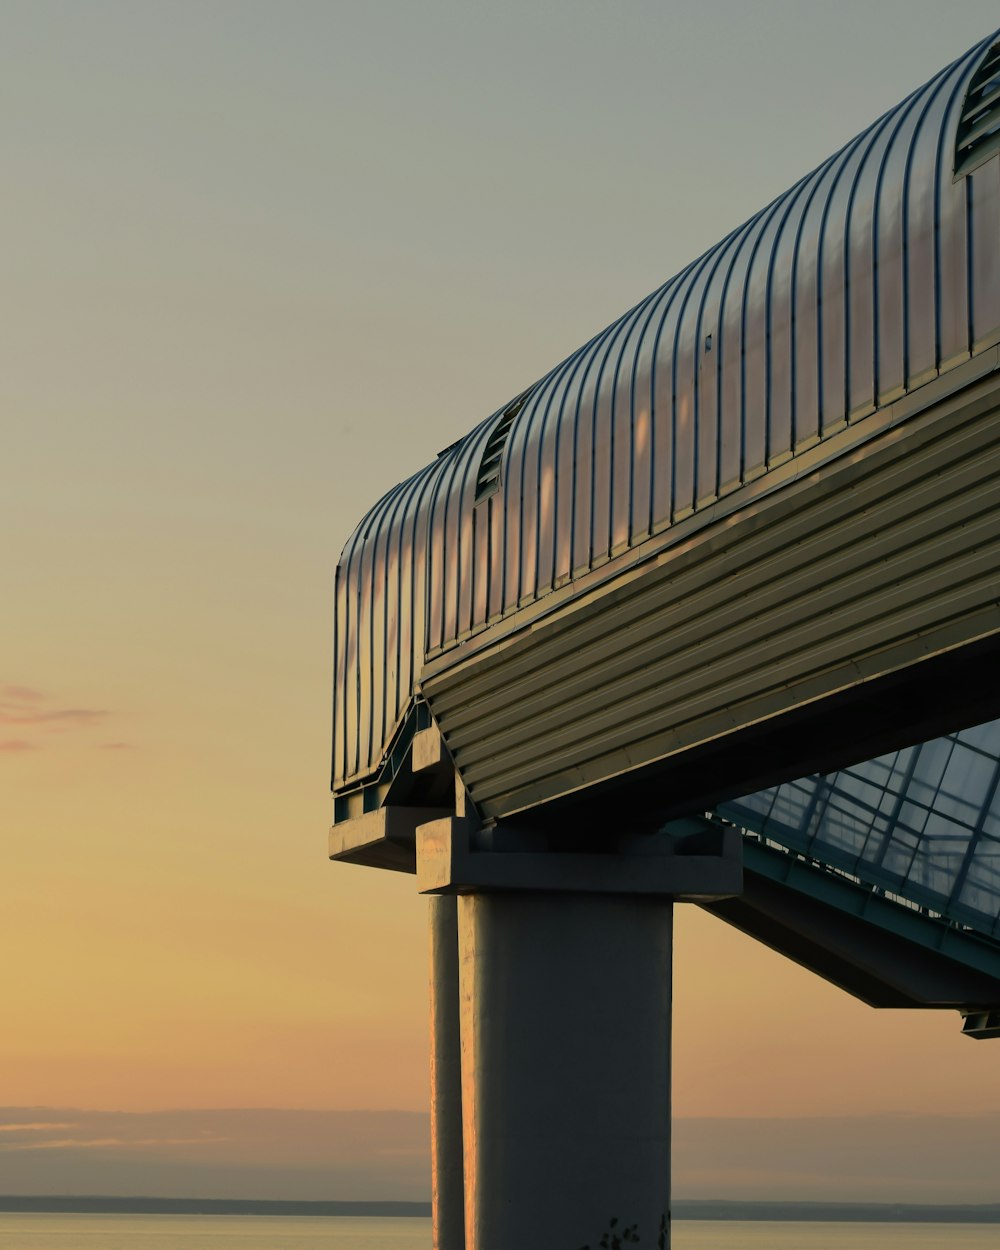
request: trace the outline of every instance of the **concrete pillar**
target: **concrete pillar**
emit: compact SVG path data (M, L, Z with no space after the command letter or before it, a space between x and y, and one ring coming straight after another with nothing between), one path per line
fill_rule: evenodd
M429 900L430 940L431 1088L431 1125L433 1232L433 1250L465 1250L461 1073L459 1026L459 992L456 896L430 896Z
M614 1218L618 1234L635 1225L643 1248L666 1247L669 1240L670 1135L670 1059L672 902L643 895L511 891L460 895L458 906L467 1250L595 1250Z

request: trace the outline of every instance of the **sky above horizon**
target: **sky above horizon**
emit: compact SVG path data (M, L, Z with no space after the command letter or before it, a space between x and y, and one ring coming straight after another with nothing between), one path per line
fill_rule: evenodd
M327 863L333 566L363 509L983 36L1000 21L995 4L839 3L524 4L212 1L0 0L0 141L4 155L4 366L0 373L0 562L6 582L0 626L0 941L3 951L0 1104L133 1111L220 1107L426 1110L427 1100L425 905L408 877ZM678 1115L747 1117L1000 1111L996 1048L963 1040L955 1014L874 1012L690 906L677 910L674 1073Z

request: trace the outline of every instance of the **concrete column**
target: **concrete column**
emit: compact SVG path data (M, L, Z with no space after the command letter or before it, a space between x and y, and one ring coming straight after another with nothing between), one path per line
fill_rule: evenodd
M465 1250L463 1172L462 1104L460 1051L457 910L455 896L433 896L429 898L430 940L431 1088L431 1120L433 1239L434 1250Z
M465 1168L466 1244L469 1250L596 1250L613 1218L618 1233L634 1225L646 1250L668 1246L670 1165L670 1057L672 904L668 899L634 895L500 891L459 896L458 905Z

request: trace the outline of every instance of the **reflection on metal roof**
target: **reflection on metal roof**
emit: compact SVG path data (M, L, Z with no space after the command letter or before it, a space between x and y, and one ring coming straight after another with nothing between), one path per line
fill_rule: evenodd
M878 886L980 933L1000 937L1000 721L993 721L829 774L804 778L720 805L717 813L790 849L851 873L867 884Z
M873 435L867 417L994 346L1000 336L1000 160L995 153L968 178L954 178L954 154L969 91L997 38L993 35L946 68L768 206L541 378L516 414L506 404L445 455L387 494L365 518L343 551L337 586L333 777L337 789L362 783L376 772L417 690L428 655L440 654L564 588L576 588L625 552L643 559L675 542L681 527L705 525L719 509L772 482L776 468L805 456L844 454L836 440L857 428L857 442Z

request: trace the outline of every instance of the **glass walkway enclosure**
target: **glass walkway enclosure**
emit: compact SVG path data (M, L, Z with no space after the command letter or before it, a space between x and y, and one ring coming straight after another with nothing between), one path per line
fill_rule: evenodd
M964 1034L976 1038L1000 1038L997 986L1000 979L1000 722L992 721L828 773L808 776L718 804L704 823L733 822L743 833L744 890L741 897L708 902L707 909L875 1006L956 1008L964 1014Z
M719 805L719 813L791 849L842 870L982 935L1000 937L1000 722L995 721L921 744L824 776L812 776Z

